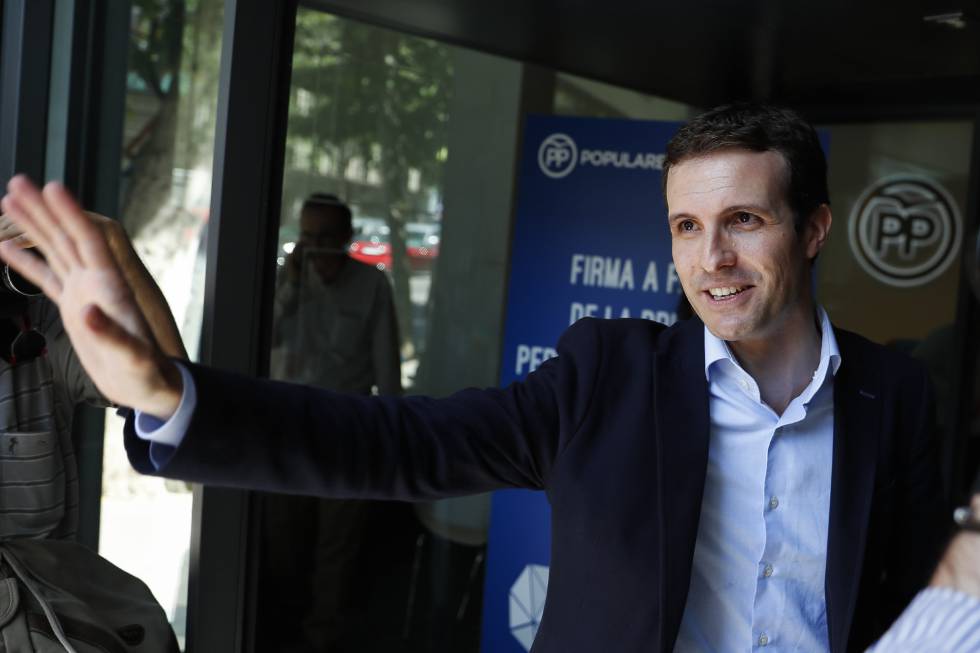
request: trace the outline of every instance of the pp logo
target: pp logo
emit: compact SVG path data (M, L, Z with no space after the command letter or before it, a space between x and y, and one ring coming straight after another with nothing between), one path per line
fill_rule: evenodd
M578 154L576 144L570 136L560 133L555 133L544 139L539 148L538 155L539 167L544 174L552 178L561 178L570 174L575 167Z
M525 650L529 652L535 638L544 608L549 576L549 567L531 564L525 567L512 586L509 595L509 624L511 632Z
M927 284L943 273L957 257L962 237L962 223L956 204L945 189L932 181L917 177L902 176L883 179L865 190L854 206L849 223L849 238L852 251L863 269L874 278L888 285L899 287L912 287Z

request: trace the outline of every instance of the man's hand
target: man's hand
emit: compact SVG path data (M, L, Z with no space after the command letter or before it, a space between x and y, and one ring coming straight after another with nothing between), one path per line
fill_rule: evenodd
M930 586L950 587L964 593L980 598L980 533L963 531L955 536L939 564L930 582ZM980 494L975 494L972 500L971 507L975 514L980 514Z
M176 411L182 392L181 377L173 362L164 356L155 341L131 289L113 258L104 232L87 216L64 187L56 182L47 184L42 193L24 175L11 179L0 208L23 233L23 240L33 242L46 259L41 260L25 252L15 239L0 243L0 256L25 277L39 287L58 306L65 329L82 364L100 391L111 401L166 419Z
M2 214L0 217L0 242L10 241L16 246L20 248L29 248L34 247L34 243L24 234L20 226L13 221L8 215Z
M9 216L5 214L0 214L0 242L11 241L19 248L31 248L35 247L35 243L26 235L21 227ZM105 231L109 231L117 222L103 215L89 211L83 212L96 224ZM109 237L111 243L111 233L106 233L108 239Z

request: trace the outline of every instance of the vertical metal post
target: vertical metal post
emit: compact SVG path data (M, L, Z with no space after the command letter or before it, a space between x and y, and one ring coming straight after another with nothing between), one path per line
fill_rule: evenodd
M201 361L211 366L253 375L266 373L274 268L275 233L278 228L293 40L297 3L226 0L220 77L202 336ZM195 489L192 534L187 649L194 653L235 653L251 649L250 554L249 493L205 487Z
M23 172L38 180L44 176L45 141L50 72L50 56L54 0L6 0L3 5L2 36L0 58L0 184L4 184L15 174Z
M956 410L952 428L955 438L951 460L952 476L950 484L953 502L958 503L968 492L975 478L980 479L978 467L980 463L980 442L968 440L971 422L975 419L977 407L975 406L977 371L980 366L980 347L976 335L980 330L980 297L976 297L969 282L971 271L967 269L968 265L980 263L971 261L969 256L961 256L960 289L956 317L956 351L960 353L957 359L959 365L954 386L956 390ZM972 148L964 225L968 235L980 224L980 112L974 115ZM964 239L964 253L976 244Z

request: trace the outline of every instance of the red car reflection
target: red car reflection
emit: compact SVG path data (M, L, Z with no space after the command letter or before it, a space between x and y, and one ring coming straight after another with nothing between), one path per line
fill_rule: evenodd
M384 271L390 270L392 266L392 256L390 243L382 241L376 237L369 240L356 240L352 242L349 248L349 252L351 257L362 262L373 265L378 269Z

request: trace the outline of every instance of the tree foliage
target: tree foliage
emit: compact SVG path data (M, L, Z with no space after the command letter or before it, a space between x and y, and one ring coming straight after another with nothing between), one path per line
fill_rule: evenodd
M364 213L383 216L390 226L396 303L404 326L413 309L409 300L408 272L405 251L405 223L419 219L432 192L438 195L447 156L449 105L452 93L453 69L451 50L444 44L338 18L320 12L301 10L298 17L293 64L287 164L294 169L310 167L310 178L345 198ZM358 179L347 168L355 160L367 174ZM330 161L325 178L318 162L324 155ZM411 330L403 327L403 338L413 345ZM300 151L310 160L301 162Z

